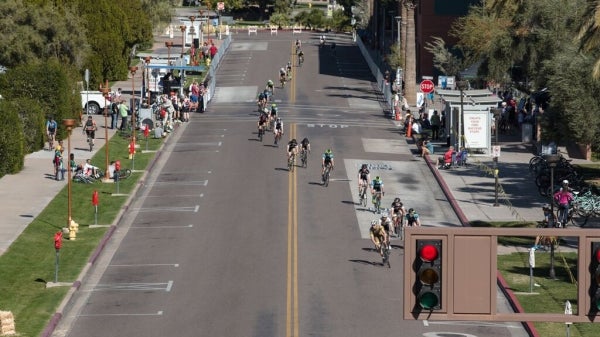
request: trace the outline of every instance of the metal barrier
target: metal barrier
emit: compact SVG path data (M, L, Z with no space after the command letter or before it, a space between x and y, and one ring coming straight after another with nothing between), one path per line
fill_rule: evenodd
M301 34L302 32L302 28L298 27L293 27L293 34Z
M217 78L216 75L217 70L220 64L221 59L228 49L231 43L231 35L229 35L224 39L222 44L213 58L208 71L208 77L207 75L208 83L207 89L203 97L203 109L205 110L209 101L211 100L213 96L215 91Z
M271 36L272 35L274 34L277 35L278 29L277 27L270 27Z
M256 36L257 34L258 27L256 26L249 26L248 29L248 35L251 35L249 34L254 33Z
M385 101L387 105L393 113L393 96L389 87L390 83L386 83L384 76L381 72L378 66L376 65L367 49L366 48L360 37L356 39L356 44L357 44L373 75L377 81L377 85L378 89L382 92Z

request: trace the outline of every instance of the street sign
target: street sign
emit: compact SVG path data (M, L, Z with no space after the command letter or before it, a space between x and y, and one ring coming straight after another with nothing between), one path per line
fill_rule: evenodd
M218 2L217 4L217 8L220 12L221 11L225 9L225 3L223 2Z
M500 157L501 149L501 147L499 146L492 146L492 157L496 157L496 158Z
M420 89L423 93L427 94L433 92L434 90L434 84L432 80L426 79L427 80L423 80L420 84Z

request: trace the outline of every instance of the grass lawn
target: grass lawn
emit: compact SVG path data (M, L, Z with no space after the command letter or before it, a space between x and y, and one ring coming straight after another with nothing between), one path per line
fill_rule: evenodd
M54 313L70 287L45 288L45 283L55 281L55 261L56 255L53 244L53 235L67 225L67 212L68 194L66 186L48 205L37 218L33 220L20 236L0 258L0 310L13 311L17 333L21 337L38 336ZM95 223L94 208L91 203L92 193L96 190L99 194L98 225L111 225L128 197L124 196L110 196L117 191L115 184L100 183L86 184L72 182L72 219L80 225L76 240L68 240L66 235L59 257L60 265L58 276L58 282L74 282L100 241L107 231L108 227L88 228ZM120 137L117 133L109 142L109 160L120 160L123 168L131 168L131 162L128 158L128 139ZM124 194L131 193L143 173L134 172L130 178L119 181L119 192ZM144 170L154 158L155 152L143 153L138 152L135 156L135 170ZM102 147L92 159L92 164L101 168L105 167L105 151ZM156 150L162 145L163 139L148 139L148 150ZM140 150L146 150L146 140L141 134L139 138Z
M577 296L577 284L575 278L577 274L577 252L564 252L559 248L555 253L554 261L556 280L548 278L550 263L550 252L536 252L536 267L533 274L535 283L540 286L534 286L530 294L529 255L528 251L497 256L497 261L498 268L525 311L529 313L563 313L566 299L570 301L574 313L578 309ZM533 324L541 336L548 337L561 337L566 336L566 325L562 323L546 323L541 322ZM574 337L587 337L600 336L600 325L592 323L575 323L570 326L570 335ZM527 237L500 237L497 244L530 247L533 243L533 238ZM478 223L477 226L512 227L532 226L536 224L509 223L494 223L490 224Z

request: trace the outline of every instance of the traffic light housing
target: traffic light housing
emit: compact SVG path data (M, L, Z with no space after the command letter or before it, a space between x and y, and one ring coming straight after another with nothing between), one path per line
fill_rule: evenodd
M590 267L590 275L591 279L589 293L591 297L590 310L590 315L596 316L600 311L600 242L592 242L591 256Z
M416 273L414 292L416 296L416 304L419 310L431 311L442 310L442 240L416 240L416 252L414 264L414 269Z

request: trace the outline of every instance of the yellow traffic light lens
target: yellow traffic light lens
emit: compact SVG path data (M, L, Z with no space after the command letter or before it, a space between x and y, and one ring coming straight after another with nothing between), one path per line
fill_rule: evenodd
M431 292L426 292L421 295L419 299L419 305L424 309L429 309L427 310L434 309L439 303L439 299L436 294L435 294Z
M429 262L436 260L438 258L439 254L438 248L435 246L430 244L426 244L428 245L425 245L420 249L419 254L420 258L424 261Z
M438 282L439 280L439 275L437 271L431 268L427 268L422 271L419 276L419 280L420 280L422 284L428 285L432 285Z

